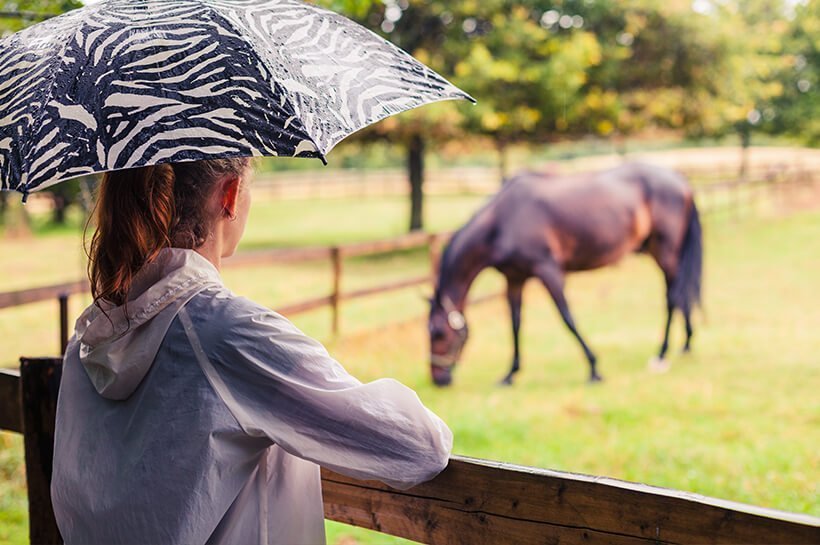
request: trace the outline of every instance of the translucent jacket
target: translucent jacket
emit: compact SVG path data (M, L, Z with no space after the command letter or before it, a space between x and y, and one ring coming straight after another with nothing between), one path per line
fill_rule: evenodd
M283 317L225 289L215 268L196 252L170 248L139 274L126 307L91 308L82 313L66 354L57 413L52 499L58 524L67 544L319 544L325 542L319 465L361 479L377 479L401 490L432 478L446 466L453 436L445 424L422 405L415 392L395 381L384 378L365 385L348 374L319 343L304 335Z

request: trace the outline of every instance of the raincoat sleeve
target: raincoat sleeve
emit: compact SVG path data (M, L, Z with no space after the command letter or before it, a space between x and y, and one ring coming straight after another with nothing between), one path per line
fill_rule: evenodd
M349 374L332 358L321 344L305 335L282 316L239 297L231 304L232 309L219 326L224 327L208 358L211 364L212 383L246 432L254 436L264 436L290 453L351 477L378 480L396 488L405 489L432 478L446 467L452 446L452 433L442 420L425 408L414 391L391 378L363 384Z

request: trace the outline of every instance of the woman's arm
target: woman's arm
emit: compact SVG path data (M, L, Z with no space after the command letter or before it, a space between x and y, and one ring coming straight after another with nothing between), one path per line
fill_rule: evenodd
M185 312L180 314L195 350L211 383L248 434L267 437L290 453L346 475L362 479L376 479L401 489L429 480L446 467L452 444L452 434L444 422L424 407L414 391L392 379L382 379L364 385L349 374L327 352L321 344L305 335L283 317L241 298L229 301L230 311L216 324L209 320L194 324Z

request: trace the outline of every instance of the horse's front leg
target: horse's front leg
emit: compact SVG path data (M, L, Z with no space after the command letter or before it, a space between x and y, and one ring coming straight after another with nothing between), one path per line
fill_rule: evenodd
M521 320L521 309L522 301L523 281L516 280L512 280L508 278L507 293L508 302L511 314L514 346L514 352L512 364L510 371L500 383L502 385L512 385L513 377L520 369L520 358L519 335Z
M542 282L552 297L567 327L575 337L581 346L587 358L589 364L590 372L589 382L593 383L602 381L604 379L597 373L597 358L579 333L572 316L566 299L564 293L564 274L560 267L552 260L548 260L538 264L535 268L535 274Z

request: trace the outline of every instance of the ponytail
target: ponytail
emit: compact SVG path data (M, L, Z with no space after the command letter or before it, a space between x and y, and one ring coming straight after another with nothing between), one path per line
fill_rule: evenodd
M97 227L89 247L89 278L95 303L104 300L115 305L125 305L134 278L141 268L155 259L162 249L172 247L195 249L203 244L211 230L213 219L208 217L207 202L220 179L229 174L243 177L249 166L249 159L240 158L172 164L166 164L109 172L104 175L100 185L95 214Z

